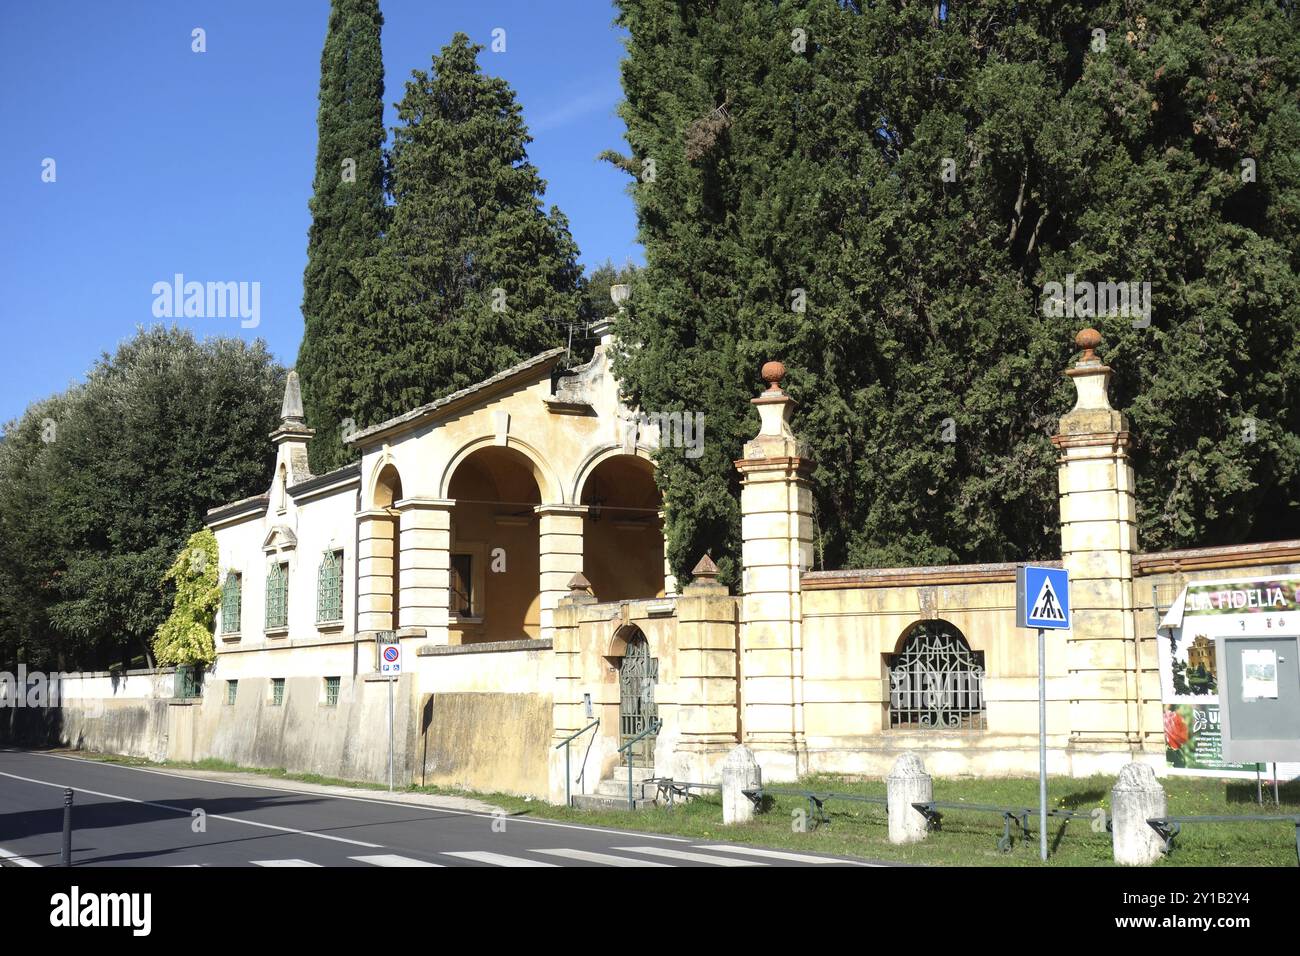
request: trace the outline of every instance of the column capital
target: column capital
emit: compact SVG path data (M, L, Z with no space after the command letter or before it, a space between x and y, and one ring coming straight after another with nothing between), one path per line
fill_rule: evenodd
M555 504L543 504L535 506L533 510L538 516L565 515L585 516L589 510L589 506L557 503Z
M404 511L421 509L440 510L451 510L457 502L452 499L408 498L404 498L394 502L394 508L399 511Z

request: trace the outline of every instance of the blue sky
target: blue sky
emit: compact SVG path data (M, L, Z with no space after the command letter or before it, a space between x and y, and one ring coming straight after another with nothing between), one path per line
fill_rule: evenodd
M245 329L237 318L177 319L198 333L263 337L281 362L292 364L302 334L301 298L310 190L315 160L319 59L327 21L328 0L76 0L0 4L0 278L0 423L18 416L27 405L81 378L99 355L154 319L152 285L182 272L187 280L261 283L260 325ZM642 259L625 175L594 158L603 148L624 148L618 65L624 49L610 0L381 0L388 126L411 69L428 69L431 57L459 29L485 47L479 63L514 86L535 140L529 154L548 184L545 200L567 213L585 266ZM206 30L207 52L191 52L193 28ZM490 52L493 29L505 29L506 52ZM42 182L45 159L55 160L55 182Z

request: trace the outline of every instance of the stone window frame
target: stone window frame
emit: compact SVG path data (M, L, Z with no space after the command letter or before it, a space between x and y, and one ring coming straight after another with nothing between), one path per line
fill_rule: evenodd
M241 634L242 614L242 595L243 573L232 568L228 570L221 588L221 636L223 640L238 640ZM234 600L230 600L232 592L232 580ZM230 613L232 606L234 613Z
M318 628L324 630L341 628L344 623L345 577L345 553L343 548L328 548L323 551L321 562L317 570L317 593L316 624ZM327 583L325 577L327 570L327 562L332 558L336 559L334 571L337 577L332 588L337 596L337 616L323 617L325 610L323 600L327 595L326 589Z
M290 569L288 560L274 560L268 564L266 582L266 596L264 621L267 636L283 636L289 632L289 585ZM276 578L275 569L282 569L279 575L280 593L279 599L273 603L272 587ZM272 609L277 605L281 613L274 622L272 618Z

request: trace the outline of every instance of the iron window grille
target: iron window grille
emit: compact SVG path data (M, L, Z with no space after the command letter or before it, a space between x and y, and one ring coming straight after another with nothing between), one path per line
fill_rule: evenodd
M221 601L222 633L228 634L240 632L240 622L242 610L242 576L236 572L232 571L227 574L222 590Z
M325 705L332 707L337 706L339 697L340 681L340 677L325 677Z
M451 559L451 613L464 617L473 616L473 601L472 556L468 554L452 554Z
M287 613L288 567L287 563L274 563L268 570L266 586L266 629L271 630L287 627Z
M984 690L985 669L983 652L972 651L961 631L944 621L924 621L913 626L908 633L900 653L885 655L890 684L889 728L906 730L986 730L987 726Z
M238 680L229 680L227 683L227 705L233 706L236 701Z
M272 681L272 706L280 706L283 704L285 685L285 678L274 678Z
M342 571L343 555L342 551L331 551L324 554L318 573L318 592L317 623L337 622L343 619L343 575Z

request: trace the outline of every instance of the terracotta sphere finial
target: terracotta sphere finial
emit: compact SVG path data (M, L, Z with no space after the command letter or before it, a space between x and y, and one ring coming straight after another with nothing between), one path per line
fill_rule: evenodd
M767 362L762 366L761 373L762 379L768 383L768 391L780 391L780 382L786 373L786 368L782 362L776 360Z
M1097 360L1095 349L1101 344L1102 338L1099 332L1093 328L1085 328L1078 333L1075 338L1075 345L1084 351L1080 359L1081 362L1089 362Z

